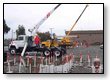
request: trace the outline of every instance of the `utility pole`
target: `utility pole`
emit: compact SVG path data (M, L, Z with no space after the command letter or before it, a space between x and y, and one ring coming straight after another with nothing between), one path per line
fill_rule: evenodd
M12 30L12 41L13 39L13 28Z
M53 29L55 28L50 28L51 38L53 39L52 29Z
M15 37L14 38L15 34L15 30L14 32L12 28L12 38L11 36L12 41Z

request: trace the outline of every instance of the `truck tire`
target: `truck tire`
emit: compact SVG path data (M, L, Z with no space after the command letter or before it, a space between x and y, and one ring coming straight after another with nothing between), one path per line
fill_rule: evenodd
M12 55L15 54L16 54L16 48L12 48L11 47L10 52Z
M56 49L54 52L54 55L57 57L61 57L62 54L60 50Z
M45 50L43 53L45 57L49 57L51 54L49 50Z

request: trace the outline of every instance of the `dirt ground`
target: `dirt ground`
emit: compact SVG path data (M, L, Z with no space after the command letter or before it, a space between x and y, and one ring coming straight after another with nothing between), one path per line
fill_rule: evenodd
M34 57L29 60L31 62L29 63L31 64L27 65L28 62L27 61L26 55L25 57L22 57L25 63L25 67L22 63L22 66L20 66L20 56L18 55L10 55L10 63L11 64L7 64L7 62L4 62L4 73L9 73L7 72L12 73L92 73L92 69L91 67L93 63L94 58L97 56L100 58L101 65L105 64L103 62L103 58L104 52L103 54L103 49L99 49L101 48L98 46L94 46L84 47L80 46L80 47L71 48L67 49L67 54L59 58L55 57L52 57L48 58L42 57L43 58L43 62L41 59L41 56L39 55L35 56L37 57L35 58ZM90 58L90 66L88 67L87 55L89 54ZM80 66L80 63L80 55L82 55L82 62ZM68 54L68 59L69 59L67 62L66 57ZM71 58L70 54L72 54L73 58ZM15 63L14 62L14 58L16 58ZM9 50L5 47L5 48L7 51ZM9 71L9 66L10 65L10 69ZM69 57L70 55L70 59ZM35 60L33 59L37 59Z

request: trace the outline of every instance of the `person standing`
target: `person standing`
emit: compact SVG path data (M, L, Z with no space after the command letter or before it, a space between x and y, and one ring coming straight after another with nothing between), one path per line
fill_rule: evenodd
M38 35L36 34L34 38L34 42L36 45L36 47L40 47L40 39Z

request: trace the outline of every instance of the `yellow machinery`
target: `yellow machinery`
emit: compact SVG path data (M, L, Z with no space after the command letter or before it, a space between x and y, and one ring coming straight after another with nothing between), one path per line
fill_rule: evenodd
M45 46L49 48L52 47L58 47L59 46L57 41L54 39L50 40L49 40L42 42L42 46Z
M58 42L55 38L51 40L49 40L42 42L42 46L43 45L47 47L52 47L65 46L72 46L73 44L70 40L69 33L70 35L70 33L73 29L80 18L88 6L88 4L87 4L82 12L74 24L65 37L62 38L60 42ZM54 37L54 36L53 35L53 37Z
M71 43L70 38L71 37L68 37L73 29L80 18L88 6L88 4L87 4L82 12L74 24L65 37L63 37L59 45L63 46L61 45L71 46L75 44L76 46L77 42L73 43ZM79 35L76 36L79 37Z

